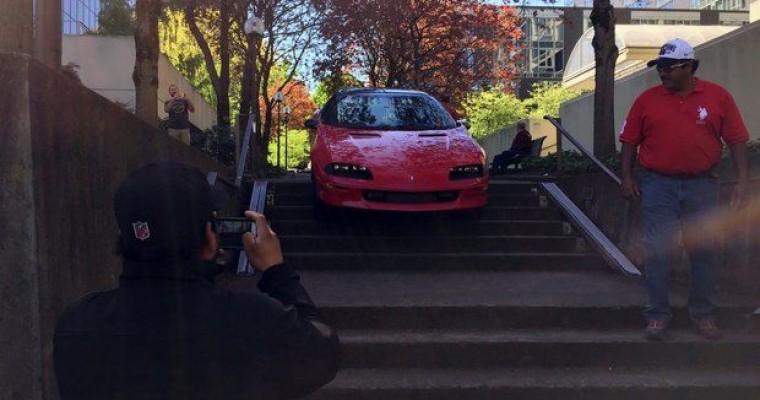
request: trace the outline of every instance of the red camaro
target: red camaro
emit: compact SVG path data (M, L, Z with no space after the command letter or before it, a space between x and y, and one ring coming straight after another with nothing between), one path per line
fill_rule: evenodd
M465 127L453 119L438 101L424 92L396 89L361 88L343 90L334 95L323 108L318 119L307 121L307 127L318 130L311 152L312 174L318 206L326 204L333 206L377 210L410 211L460 210L481 208L486 204L488 180L485 151L469 135Z

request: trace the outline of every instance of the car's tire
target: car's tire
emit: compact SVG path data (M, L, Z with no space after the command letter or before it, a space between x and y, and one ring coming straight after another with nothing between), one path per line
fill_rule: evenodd
M316 181L314 177L314 173L312 171L311 175L312 181L312 192L313 216L315 221L322 222L330 220L333 214L331 206L327 204L318 197L317 192Z

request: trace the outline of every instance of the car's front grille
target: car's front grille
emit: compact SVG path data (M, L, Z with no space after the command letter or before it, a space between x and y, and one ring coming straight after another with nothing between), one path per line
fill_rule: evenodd
M364 190L363 197L368 201L388 203L413 204L437 203L452 202L458 198L458 191L415 192L402 192L386 191Z

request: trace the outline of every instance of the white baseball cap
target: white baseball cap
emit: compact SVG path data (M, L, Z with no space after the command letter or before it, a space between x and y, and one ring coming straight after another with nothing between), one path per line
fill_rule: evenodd
M688 60L694 60L694 50L690 44L684 40L679 38L675 38L666 42L660 49L659 55L657 59L652 60L647 63L647 67L651 67L657 65L664 66L676 63L679 61Z

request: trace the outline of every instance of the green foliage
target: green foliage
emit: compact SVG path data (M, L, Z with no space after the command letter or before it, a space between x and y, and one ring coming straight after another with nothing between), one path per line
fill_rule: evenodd
M539 82L534 84L531 92L532 97L521 101L512 93L506 92L499 88L493 88L469 94L463 103L467 118L471 124L470 132L474 138L478 138L486 136L526 118L542 118L546 115L558 117L560 105L565 102L580 95L581 91L562 88L558 82Z
M133 35L135 31L136 20L134 7L130 5L129 0L102 0L100 10L98 13L98 27L94 34L99 35L108 36Z
M563 158L563 173L568 174L577 174L593 172L597 172L601 170L593 161L581 153L573 150L567 150L562 152ZM548 155L540 157L532 156L524 158L521 163L523 170L532 173L547 173L552 174L557 172L558 160L557 153L553 153ZM619 169L620 165L620 158L618 154L614 154L600 160L605 166L614 171Z
M216 125L211 128L206 130L201 133L191 134L191 146L199 148L203 152L223 164L230 166L234 166L235 160L235 154L236 146L233 134L230 127L221 125Z
M159 23L159 38L161 51L177 69L201 95L212 108L216 107L216 96L200 48L191 33L185 21L183 12L166 10ZM162 83L160 89L166 88L172 82ZM166 95L159 90L159 96Z
M467 117L471 124L470 132L474 138L478 138L483 137L505 127L515 123L527 115L527 111L524 103L511 93L507 93L497 88L474 93L468 95L463 104Z
M285 166L285 130L281 131L280 159L282 166L292 170L301 164L309 163L310 146L308 140L308 130L296 130L288 129L287 134L288 142L287 146L288 150L288 155L287 166ZM269 143L268 155L268 162L273 165L276 165L277 159L277 146L276 135L272 139Z
M557 82L543 81L533 84L530 98L524 100L525 105L529 112L528 117L535 118L542 118L547 115L557 118L559 117L559 111L561 104L570 100L582 94L580 90L562 88L561 83Z

